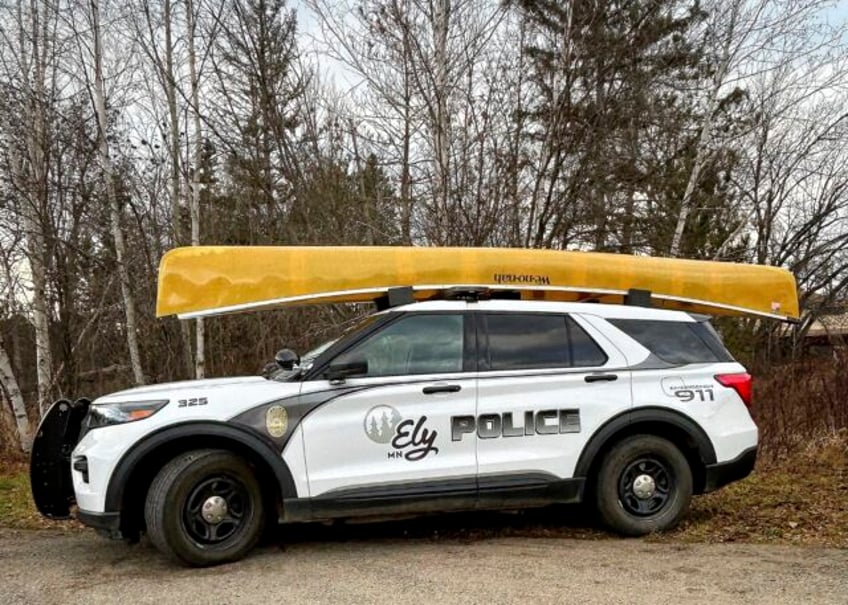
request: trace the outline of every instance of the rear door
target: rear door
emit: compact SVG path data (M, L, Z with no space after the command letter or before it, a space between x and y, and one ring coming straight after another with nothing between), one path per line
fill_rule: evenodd
M452 442L450 436L450 416L474 414L476 399L475 355L476 345L472 326L462 311L403 314L339 355L331 363L367 362L368 374L347 378L342 384L333 384L324 378L304 383L303 393L326 393L327 401L308 414L303 423L304 448L310 497L373 508L382 502L387 506L438 494L463 495L473 501L475 493L476 452L474 441Z
M476 440L480 493L510 487L518 489L524 484L537 485L572 477L579 456L586 441L602 423L631 406L630 377L624 357L601 333L575 316L553 313L485 312L480 314L481 347L477 415L474 433L462 434L462 440Z

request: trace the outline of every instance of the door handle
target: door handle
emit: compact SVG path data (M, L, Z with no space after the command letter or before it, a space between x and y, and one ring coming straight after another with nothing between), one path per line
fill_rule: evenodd
M425 386L422 390L422 394L450 393L458 392L462 389L460 385L452 384L454 385L437 385Z
M588 383L607 381L615 381L619 377L615 374L591 374L584 377L584 381Z

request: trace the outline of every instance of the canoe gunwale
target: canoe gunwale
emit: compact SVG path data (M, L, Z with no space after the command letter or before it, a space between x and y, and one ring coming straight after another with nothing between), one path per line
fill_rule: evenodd
M602 296L609 295L626 297L629 290L613 289L595 289L583 287L553 286L534 286L478 284L430 284L407 286L398 285L322 292L212 308L176 314L179 319L189 319L204 318L250 311L270 310L291 305L306 304L311 300L316 304L340 304L347 303L366 304L373 301L353 300L344 300L344 296L353 298L371 294L374 299L385 294L388 290L401 287L410 287L415 291L433 291L442 292L454 289L485 289L491 291L551 292L577 293ZM709 301L650 292L652 299L682 303L723 310L741 315L765 318L793 324L798 323L799 319L776 313L769 313L748 308Z

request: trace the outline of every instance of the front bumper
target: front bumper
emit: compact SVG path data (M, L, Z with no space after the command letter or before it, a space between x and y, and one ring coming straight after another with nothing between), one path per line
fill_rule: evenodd
M78 509L75 513L75 518L82 523L87 526L95 529L102 534L115 539L120 539L122 536L120 529L121 518L119 512L94 512Z
M734 459L729 461L708 465L706 471L704 493L716 490L730 483L747 477L753 470L756 462L757 452L757 447L755 446L745 450L738 456Z
M75 503L75 497L71 469L71 455L80 438L83 429L82 424L91 402L87 399L80 399L74 402L63 400L56 402L45 415L38 428L32 447L30 471L30 477L33 499L39 512L50 519L69 519L71 506Z

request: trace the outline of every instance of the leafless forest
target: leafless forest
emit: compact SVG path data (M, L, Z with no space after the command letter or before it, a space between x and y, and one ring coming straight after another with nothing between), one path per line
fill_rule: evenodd
M133 384L257 371L283 343L303 351L356 311L335 307L269 312L192 322L154 319L157 264L165 249L190 244L396 244L531 247L594 250L762 263L787 267L796 274L805 318L793 329L749 321L718 322L735 353L767 377L808 376L824 365L847 361L803 362L805 335L820 315L844 309L848 286L848 12L844 3L806 0L307 0L303 5L277 0L2 0L0 12L0 450L24 448L41 411L56 397L91 396ZM840 414L809 430L834 429L848 423L843 403ZM795 386L770 390L773 399L811 391ZM832 391L834 411L842 398Z

